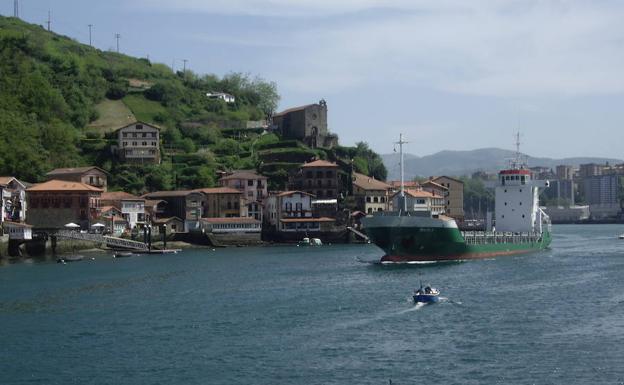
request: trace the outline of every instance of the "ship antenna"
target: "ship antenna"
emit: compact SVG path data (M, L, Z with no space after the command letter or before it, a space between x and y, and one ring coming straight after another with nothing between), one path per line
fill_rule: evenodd
M401 132L400 137L398 142L395 142L395 144L399 144L400 158L400 172L401 176L400 185L400 192L401 204L404 214L407 210L407 203L405 198L404 183L404 163L403 148L403 144L409 143L403 140L403 135Z
M516 142L515 140L516 151L514 163L515 163L513 168L519 169L522 168L523 163L521 157L522 159L522 156L520 152L520 143L521 145L520 138L520 133L518 130L515 136Z

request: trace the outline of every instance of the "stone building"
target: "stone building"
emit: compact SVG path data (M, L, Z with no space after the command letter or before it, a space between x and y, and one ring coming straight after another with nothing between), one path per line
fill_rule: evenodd
M83 183L106 191L107 187L107 172L100 168L95 166L85 166L87 167L65 168L61 168L55 169L47 173L46 176L48 180L56 179L55 180L71 181Z
M303 191L310 194L315 195L317 199L337 199L340 195L343 189L339 176L339 166L335 163L322 160L318 160L303 164L297 172L291 176L289 183L291 190Z
M128 162L147 163L160 163L160 147L159 145L160 139L159 135L160 129L156 126L141 122L136 122L120 128L116 130L118 141L117 150L117 154L120 160Z
M291 108L273 115L273 125L278 132L281 133L283 139L293 139L301 141L310 147L314 148L318 147L327 148L331 148L337 145L338 141L338 137L334 134L330 134L328 130L327 115L327 103L323 99L319 103Z
M312 210L311 201L314 196L308 193L300 191L286 191L270 195L267 200L266 209L266 214L265 222L277 230L281 219L288 218L312 218Z
M26 190L28 203L27 222L35 228L48 229L62 229L68 223L78 224L84 230L89 230L91 226L100 215L100 198L103 190L84 183L58 180L52 180L34 185Z

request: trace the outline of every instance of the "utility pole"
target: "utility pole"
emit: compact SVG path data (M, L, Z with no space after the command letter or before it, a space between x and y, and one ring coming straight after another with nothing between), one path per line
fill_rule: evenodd
M19 18L19 2L18 0L14 0L14 16L15 18Z
M93 24L88 24L89 32L89 46L93 47L92 46L92 28Z
M183 74L186 74L186 64L188 60L189 59L182 59L183 61Z
M121 36L119 33L116 33L115 35L117 47L117 53L119 53L119 40Z
M48 33L51 29L50 27L51 23L51 12L49 9L48 13L47 26Z

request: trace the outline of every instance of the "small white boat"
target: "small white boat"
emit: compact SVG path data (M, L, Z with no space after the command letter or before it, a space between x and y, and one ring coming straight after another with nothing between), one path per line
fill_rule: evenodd
M318 238L311 238L305 237L304 239L297 244L300 246L320 246L322 245L322 241Z
M621 234L621 236L620 234L618 238L620 239L624 239L624 234Z

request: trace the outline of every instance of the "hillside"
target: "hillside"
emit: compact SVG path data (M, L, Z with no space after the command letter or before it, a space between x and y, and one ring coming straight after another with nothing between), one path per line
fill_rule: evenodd
M102 51L14 18L0 17L0 175L13 175L30 182L42 181L46 172L54 168L95 165L110 172L109 186L137 193L151 190L205 187L214 185L218 171L233 169L257 169L268 174L272 188L283 187L288 171L313 157L326 158L338 161L343 157L354 160L356 170L366 172L371 164L377 177L385 177L385 169L379 157L366 147L340 148L330 151L308 148L302 144L284 142L275 134L263 135L263 129L247 129L249 122L263 122L277 107L279 97L275 83L244 74L232 73L222 77L195 74L190 71L173 73L167 66L113 52ZM164 159L160 165L131 165L119 163L111 156L111 148L116 141L112 131L135 120L155 124L161 127L161 151ZM236 97L236 103L230 103L205 97L207 92L226 92Z
M405 154L405 178L410 179L417 177L426 177L436 175L453 175L457 176L468 175L476 171L495 172L507 166L509 160L515 157L515 151L493 148L486 148L468 151L442 151L431 155L420 157L410 154ZM527 155L529 167L540 166L552 168L562 164L577 166L583 163L622 163L622 160L596 157L581 157L557 159L537 157L532 157ZM395 180L400 179L399 155L394 153L381 155L388 172L388 178Z

